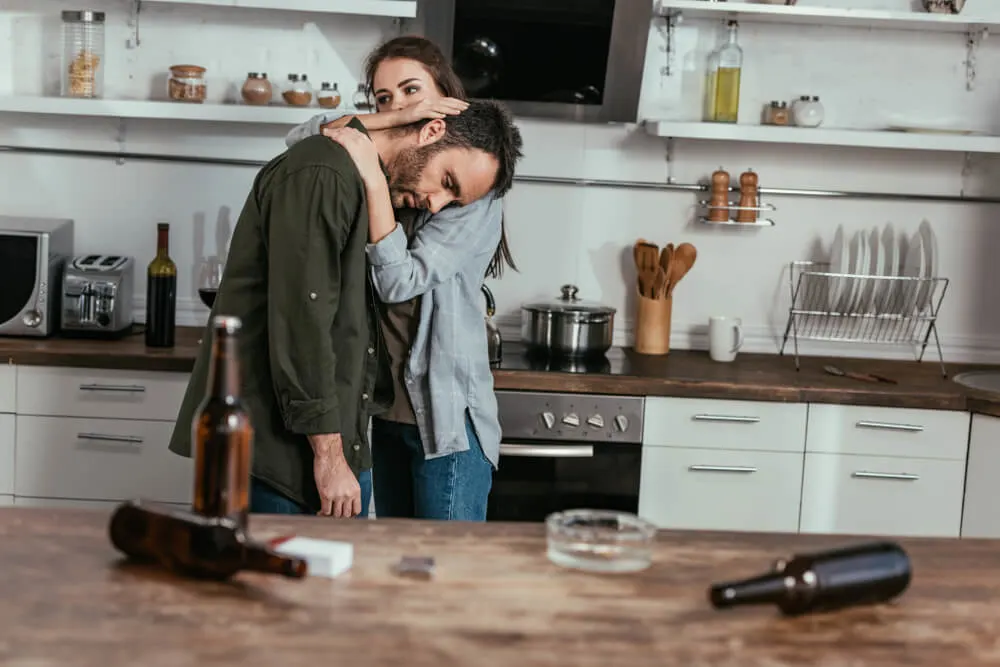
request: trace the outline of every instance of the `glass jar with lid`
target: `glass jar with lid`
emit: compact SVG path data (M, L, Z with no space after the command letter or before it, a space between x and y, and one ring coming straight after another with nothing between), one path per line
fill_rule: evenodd
M271 102L273 95L273 88L265 73L250 72L241 89L241 96L245 103L252 105L266 105Z
M335 109L341 104L341 97L337 83L322 82L320 91L317 94L317 102L320 107L331 109Z
M370 111L373 107L370 101L366 84L362 83L359 83L352 99L353 107L357 110L366 111Z
M282 93L283 100L290 106L305 107L311 103L313 95L311 87L307 81L302 81L300 75L296 74L288 74L288 80Z
M105 32L105 13L87 10L62 12L63 53L61 85L62 95L67 97L88 98L100 98L103 94L103 67Z
M170 74L168 78L168 95L170 100L174 101L194 103L203 103L207 96L207 84L204 77L206 68L195 65L174 65L169 68Z

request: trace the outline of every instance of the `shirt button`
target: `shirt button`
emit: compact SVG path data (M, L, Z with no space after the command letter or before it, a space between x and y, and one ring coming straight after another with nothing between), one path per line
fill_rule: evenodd
M319 297L318 296L316 292L310 292L309 295L309 299L311 300L315 300Z
M367 393L363 393L362 395L362 399L363 401L367 401L369 398L369 394Z
M360 445L356 444L353 447L353 448L355 451L359 451L360 449Z
M375 349L373 347L369 347L367 350L368 354L371 355L375 353Z

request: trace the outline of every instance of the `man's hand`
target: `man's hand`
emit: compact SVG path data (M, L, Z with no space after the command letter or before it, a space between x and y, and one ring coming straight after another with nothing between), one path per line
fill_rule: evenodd
M314 476L321 501L321 509L317 515L341 518L348 518L359 515L361 511L361 489L343 454L343 446L340 434L308 436L314 452Z

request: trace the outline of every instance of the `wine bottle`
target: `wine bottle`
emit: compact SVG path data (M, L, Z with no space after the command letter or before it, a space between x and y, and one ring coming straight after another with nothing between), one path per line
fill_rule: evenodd
M215 316L212 320L212 346L206 394L194 417L192 425L192 440L195 463L194 498L193 510L202 516L231 519L246 530L249 507L250 466L253 431L250 417L241 400L240 364L238 354L238 339L241 323L240 318L229 316Z
M169 224L160 222L157 226L157 255L148 266L147 273L146 322L145 341L147 346L152 347L168 348L174 346L175 333L177 277L177 267L169 255Z
M113 546L133 561L156 563L176 573L192 577L225 580L242 571L252 571L294 578L304 578L309 570L305 559L279 554L267 546L251 540L244 529L230 518L205 517L190 511L133 500L122 503L113 512L109 525L109 535Z
M774 604L785 614L791 616L820 611L830 611L850 606L882 603L895 598L906 590L911 580L911 565L907 554L898 544L891 542L874 542L810 554L796 555L789 560L777 560L771 572L753 578L711 585L708 598L714 607L722 609L741 605Z

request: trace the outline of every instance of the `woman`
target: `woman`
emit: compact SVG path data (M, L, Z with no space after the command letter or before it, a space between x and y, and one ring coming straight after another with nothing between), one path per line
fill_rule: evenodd
M401 224L397 223L387 197L377 198L369 188L369 259L373 283L380 298L380 327L390 356L396 399L388 413L373 419L372 432L376 516L485 521L487 500L499 455L500 429L488 357L480 287L485 276L500 277L505 264L515 269L505 237L501 200L492 194L465 207L448 208L438 213L400 211ZM419 37L401 37L385 43L369 56L364 74L375 101L376 113L356 116L368 129L383 129L462 112L466 107L462 85L434 43ZM321 131L348 148L364 177L380 167L372 142L351 141L353 130L341 129L353 116L325 113L294 129L286 138L289 145Z

